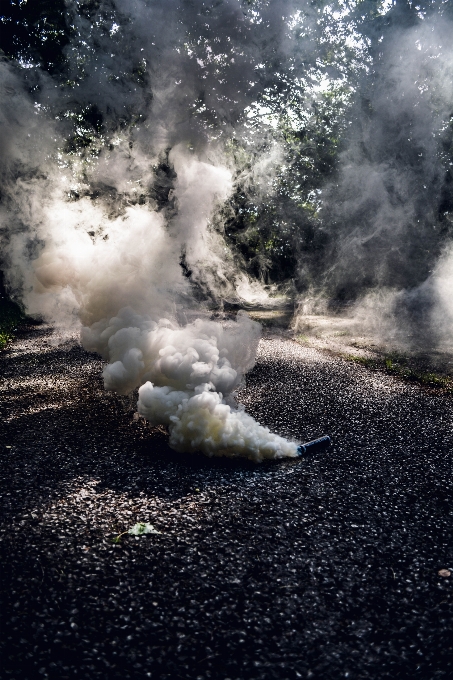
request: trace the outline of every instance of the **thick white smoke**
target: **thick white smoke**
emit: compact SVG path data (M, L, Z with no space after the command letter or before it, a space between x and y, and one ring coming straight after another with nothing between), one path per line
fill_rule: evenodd
M225 278L225 264L220 258L218 237L207 227L215 203L226 198L231 186L230 173L226 168L205 163L177 148L169 155L177 175L173 191L177 208L174 216L166 219L162 213L138 206L127 207L120 216L109 220L104 208L85 198L72 203L64 200L64 179L54 178L51 195L41 200L39 234L46 244L27 271L25 261L20 268L26 278L24 297L28 309L66 326L80 319L83 324L81 339L85 349L98 352L109 363L104 372L105 388L125 395L140 386L138 411L153 423L169 426L171 446L179 451L201 451L208 455L243 456L256 461L296 455L297 445L271 433L238 408L233 395L247 370L253 366L259 334L259 325L240 313L237 320L226 325L202 319L180 325L177 321L190 302L190 290L179 263L182 247L192 268L203 270L205 278ZM11 238L17 246L24 240L23 233ZM11 253L20 259L18 246Z
M99 353L110 362L104 371L105 388L125 394L140 385L137 411L155 425L160 424L168 426L170 433L170 445L177 451L201 451L209 456L243 456L258 462L266 458L297 457L297 445L273 434L235 406L234 391L241 383L244 373L253 366L260 331L259 325L240 312L238 320L227 325L200 319L183 327L165 318L157 322L148 317L138 315L130 308L124 308L113 318L95 323L82 331L83 344L88 349Z
M187 44L200 19L196 10L187 25L168 19L170 8L163 3L130 2L120 7L128 16L121 26L122 42L115 33L94 35L97 24L75 17L74 44L68 46L67 55L76 80L83 49L85 70L78 89L62 85L35 67L33 71L37 103L21 69L5 62L0 63L3 87L1 145L3 152L2 190L5 198L2 219L3 262L10 290L21 299L27 311L63 327L80 328L83 347L99 353L108 363L104 371L105 388L125 395L139 387L138 411L152 423L168 426L171 446L178 451L200 451L209 456L242 456L258 462L266 458L297 457L297 446L256 423L235 401L235 392L254 363L260 327L241 312L236 321L214 322L193 294L194 283L215 298L233 292L235 279L244 281L212 220L233 189L232 168L209 126L192 118L193 103L199 96L202 70ZM245 106L236 92L241 82L253 75L255 47L245 51L246 70L238 65L237 78L226 81L220 99L203 86L212 108L230 125ZM69 141L84 135L82 112L93 103L104 118L104 132L83 151L72 152ZM221 14L231 25L220 37L225 44L233 37L240 46L246 40L236 22L243 16L237 2L225 2ZM134 88L133 73L138 61L148 82ZM214 73L220 62L205 63L209 81L220 77ZM283 17L269 13L277 28L284 26Z

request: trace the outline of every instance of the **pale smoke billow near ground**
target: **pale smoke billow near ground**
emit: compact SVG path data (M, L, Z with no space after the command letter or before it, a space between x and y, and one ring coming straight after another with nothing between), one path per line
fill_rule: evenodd
M453 404L449 395L399 381L279 337L266 337L260 342L257 362L240 397L250 415L279 435L305 440L327 432L333 439L332 449L306 460L257 464L171 452L167 436L134 418L135 401L103 391L100 357L87 354L71 337L58 346L50 328L35 326L1 354L2 552L3 677L18 680L83 678L109 680L153 678L291 680L298 678L432 679L452 677L453 663L451 620L453 577L439 576L439 570L453 568L451 500L452 484ZM160 534L112 539L138 522L150 522Z

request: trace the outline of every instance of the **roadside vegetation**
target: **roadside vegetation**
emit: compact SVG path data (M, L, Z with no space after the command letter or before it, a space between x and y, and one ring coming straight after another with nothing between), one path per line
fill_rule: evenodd
M16 330L26 319L25 315L20 307L13 301L6 297L0 297L0 350L4 348L14 337Z
M346 354L342 355L346 360L360 364L369 369L377 371L382 371L388 374L394 375L406 381L418 383L427 387L441 389L448 392L453 393L453 377L430 369L420 357L412 357L403 355L395 352L391 352L376 356L371 358Z

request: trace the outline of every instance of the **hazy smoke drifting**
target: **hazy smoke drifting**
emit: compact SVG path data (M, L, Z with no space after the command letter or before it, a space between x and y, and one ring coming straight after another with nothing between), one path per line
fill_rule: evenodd
M379 58L358 91L348 134L349 143L342 154L339 172L323 193L322 218L332 243L326 254L328 263L315 287L322 298L329 297L355 304L355 317L365 331L371 331L385 341L394 341L409 347L436 347L451 339L453 327L451 309L453 262L450 245L453 238L451 211L453 204L452 128L453 96L453 24L445 17L433 17L414 25L396 22L391 29L383 31L384 39L376 35L374 49Z

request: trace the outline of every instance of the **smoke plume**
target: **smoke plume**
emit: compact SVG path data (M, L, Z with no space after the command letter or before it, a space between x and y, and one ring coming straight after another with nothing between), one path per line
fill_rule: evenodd
M51 74L32 62L1 61L2 101L0 143L4 161L1 178L3 263L10 291L22 301L28 313L38 315L55 325L80 329L84 348L98 352L108 363L104 371L105 388L125 395L139 387L138 411L152 423L168 426L171 446L179 451L201 451L209 456L244 456L254 460L297 456L297 446L259 425L237 405L234 395L246 371L253 367L260 327L240 312L235 321L214 322L208 318L208 311L234 290L235 278L247 288L247 278L239 273L222 237L219 211L233 190L234 166L225 151L224 139L243 119L245 107L276 78L269 68L261 74L262 65L276 59L284 63L291 48L287 27L292 7L290 2L271 3L258 14L240 2L206 3L107 1L86 11L73 1L66 4L66 19L70 27L70 40L64 48L65 70ZM266 37L259 24L265 21Z

